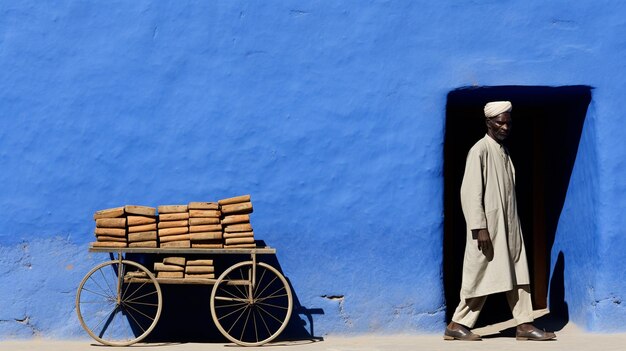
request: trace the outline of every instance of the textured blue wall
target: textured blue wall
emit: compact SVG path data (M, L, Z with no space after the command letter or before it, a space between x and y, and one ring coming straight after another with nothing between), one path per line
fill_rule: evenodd
M395 1L296 2L194 1L114 1L104 4L69 1L52 4L30 1L0 3L0 234L0 336L82 336L73 309L74 290L88 268L106 257L87 254L94 210L126 204L154 205L209 200L245 193L252 193L255 210L252 219L256 235L278 249L278 258L303 306L324 309L325 315L315 316L316 333L391 332L440 332L445 320L441 279L442 225L442 151L446 93L456 87L472 85L593 85L593 116L587 118L581 149L582 161L577 161L564 211L571 218L591 204L591 214L578 220L589 229L573 240L560 240L574 224L563 216L554 249L581 255L565 255L565 297L571 307L573 320L595 330L625 327L626 313L620 299L626 294L625 254L626 150L621 142L626 133L621 104L626 91L626 5L605 1L535 1L483 1L479 3ZM323 295L343 295L343 299L327 300Z

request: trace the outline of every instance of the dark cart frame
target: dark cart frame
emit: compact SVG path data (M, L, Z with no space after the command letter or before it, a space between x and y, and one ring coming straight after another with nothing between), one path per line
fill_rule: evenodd
M257 260L257 255L275 254L276 250L271 247L248 249L155 248L98 248L90 247L89 252L115 254L117 258L98 265L88 272L79 285L76 297L76 309L80 323L90 336L102 344L113 346L127 346L143 340L155 327L161 314L163 302L160 284L194 284L213 285L210 300L212 318L219 331L230 341L243 346L260 346L275 339L286 327L293 309L293 300L291 290L285 277L275 268ZM127 253L170 255L207 255L216 256L229 254L249 255L251 259L236 263L223 271L217 279L195 278L157 278L148 268L137 262L124 258Z

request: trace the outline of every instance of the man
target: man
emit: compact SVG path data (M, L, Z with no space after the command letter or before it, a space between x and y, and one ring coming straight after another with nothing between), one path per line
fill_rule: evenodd
M467 157L465 171L461 188L461 203L467 226L467 240L464 257L461 295L461 300L444 334L445 340L481 340L480 336L468 330L474 326L488 295L506 291L507 300L517 324L516 335L517 340L548 340L556 338L554 333L540 330L533 326L532 307L529 285L530 281L527 261L521 227L516 208L515 171L507 149L503 144L511 132L512 124L511 114L512 106L509 101L498 101L485 104L484 113L486 118L487 134L470 149Z

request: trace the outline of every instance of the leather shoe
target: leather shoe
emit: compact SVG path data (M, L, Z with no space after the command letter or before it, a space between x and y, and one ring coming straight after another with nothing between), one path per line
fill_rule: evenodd
M547 332L539 329L531 325L531 330L520 330L519 327L516 331L516 339L519 340L544 341L553 339L557 338L556 337L555 333L551 332Z
M456 324L455 328L446 327L444 335L444 340L453 340L474 341L478 341L483 339L477 334L474 334L462 325Z

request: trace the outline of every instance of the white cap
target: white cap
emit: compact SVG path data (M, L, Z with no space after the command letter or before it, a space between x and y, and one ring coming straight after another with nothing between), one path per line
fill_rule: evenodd
M484 110L485 117L492 118L497 116L502 113L509 112L512 110L512 105L510 101L493 101L495 102L490 102L485 105Z

